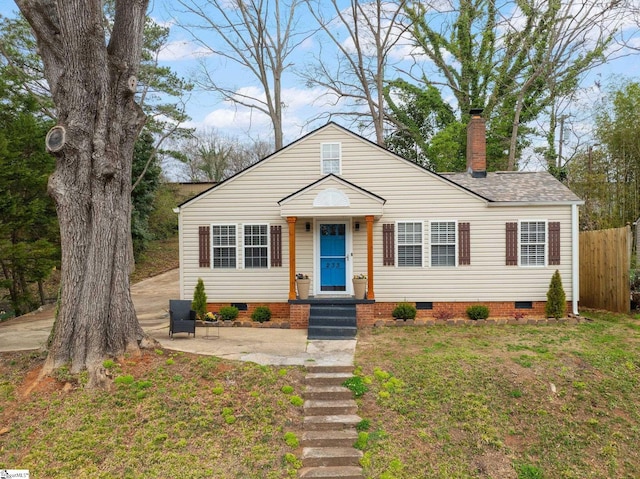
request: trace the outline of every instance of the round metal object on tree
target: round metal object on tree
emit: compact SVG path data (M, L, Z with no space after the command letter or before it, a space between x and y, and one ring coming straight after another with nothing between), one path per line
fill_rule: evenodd
M130 76L128 79L128 87L131 92L134 93L136 92L137 80L136 76Z
M66 141L66 131L64 127L57 125L50 129L46 136L45 142L47 147L48 151L53 152L60 151L63 147Z

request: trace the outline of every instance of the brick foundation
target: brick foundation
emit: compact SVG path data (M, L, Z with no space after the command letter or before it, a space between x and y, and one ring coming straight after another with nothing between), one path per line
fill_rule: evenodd
M357 304L356 309L357 327L360 328L367 327L371 327L375 324L376 318L376 314L375 310L378 303L372 303L368 304ZM385 303L379 303L382 304L387 304Z
M432 309L421 309L417 311L416 320L404 324L465 324L469 322L475 325L479 322L467 320L466 310L470 306L480 304L489 307L489 317L486 324L535 324L541 321L546 321L545 314L545 301L533 302L530 309L517 309L514 302L432 302ZM240 311L236 321L237 325L248 327L266 327L300 329L307 329L309 324L310 304L298 303L248 303L246 311ZM356 303L357 327L362 328L394 324L398 323L392 316L392 310L400 303L380 302L374 303ZM273 314L270 322L261 324L251 320L251 313L257 306L268 306ZM231 303L207 303L207 311L216 312L223 306L229 306ZM571 303L568 301L566 311L567 317L571 311Z
M532 309L516 309L513 302L453 302L443 303L433 302L433 309L422 309L417 311L416 320L440 319L467 318L466 311L468 307L475 305L486 305L489 309L489 318L545 318L545 302L532 302ZM398 303L376 303L375 315L376 319L388 318L392 318L392 312ZM570 311L570 303L567 303L567 312Z
M290 320L292 329L307 329L309 324L310 308L310 304L290 304Z

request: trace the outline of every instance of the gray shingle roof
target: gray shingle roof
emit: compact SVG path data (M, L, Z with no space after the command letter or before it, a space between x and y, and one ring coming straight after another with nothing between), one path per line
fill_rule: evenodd
M441 176L493 202L529 202L538 203L561 202L582 202L582 200L563 184L550 174L546 172L488 172L486 178L473 178L469 173L442 173Z

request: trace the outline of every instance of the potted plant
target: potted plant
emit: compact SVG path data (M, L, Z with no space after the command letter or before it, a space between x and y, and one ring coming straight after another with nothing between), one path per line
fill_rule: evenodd
M355 299L364 299L366 290L367 276L364 274L356 274L353 278L353 285L354 295Z
M304 300L308 299L309 295L310 284L310 280L308 275L304 273L296 273L296 285L299 299Z

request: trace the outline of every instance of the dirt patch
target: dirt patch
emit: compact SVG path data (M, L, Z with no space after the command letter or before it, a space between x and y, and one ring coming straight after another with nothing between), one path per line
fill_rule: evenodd
M498 451L489 451L484 454L476 458L474 462L479 473L484 477L490 478L513 479L517 479L517 474L512 465L512 460L506 455Z
M28 372L18 390L19 396L23 398L33 393L43 393L50 394L56 391L60 391L64 389L65 383L59 381L50 376L42 376L42 369L43 365L40 366Z

